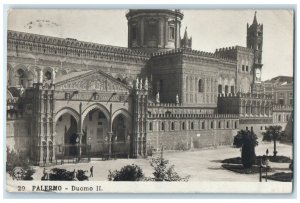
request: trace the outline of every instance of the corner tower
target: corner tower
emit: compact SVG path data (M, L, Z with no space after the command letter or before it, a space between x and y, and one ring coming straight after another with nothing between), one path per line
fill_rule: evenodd
M262 56L263 36L263 24L258 24L256 16L256 10L255 13L252 25L249 26L248 22L247 25L247 48L249 48L253 49L254 53L254 62L252 70L253 75L253 79L254 83L260 83L261 81L261 73L263 64L262 63Z
M180 35L181 20L183 19L183 14L178 10L172 10L142 9L137 10L130 10L126 15L128 22L128 48L133 49L140 49L147 52L151 52L155 51L164 50L175 49L180 47L181 40Z

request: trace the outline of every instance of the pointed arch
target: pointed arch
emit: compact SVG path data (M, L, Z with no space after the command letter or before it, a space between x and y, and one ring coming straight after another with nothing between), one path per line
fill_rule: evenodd
M95 109L95 110L99 110L104 114L107 119L111 118L110 117L110 114L107 108L103 105L99 103L94 103L96 104L93 104L88 107L83 111L82 116L82 123L85 119L85 118L89 112Z
M74 117L78 125L80 118L80 117L79 113L75 110L69 107L65 107L63 108L58 111L57 112L55 116L55 122L57 122L60 117L65 114L69 114Z

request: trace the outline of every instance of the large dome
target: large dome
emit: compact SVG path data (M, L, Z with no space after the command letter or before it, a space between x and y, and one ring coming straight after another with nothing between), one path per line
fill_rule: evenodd
M153 52L162 50L166 50L175 49L180 47L181 40L180 35L181 21L183 18L183 13L179 10L157 9L139 9L135 10L129 10L126 15L128 22L128 48L135 49L140 49L146 52Z

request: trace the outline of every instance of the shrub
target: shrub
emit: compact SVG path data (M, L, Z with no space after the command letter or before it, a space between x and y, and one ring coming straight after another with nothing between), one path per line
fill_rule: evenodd
M293 173L289 173L281 172L280 173L276 173L271 175L268 175L267 179L268 177L268 179L282 182L292 182L293 178ZM265 178L265 176L261 176L264 178Z
M237 173L244 174L252 174L259 173L260 171L260 167L258 166L254 166L250 168L244 168L242 165L222 164L222 167L226 169ZM271 167L268 166L267 168L265 167L262 168L262 172L265 172L267 170L269 172L273 171L272 170Z
M85 175L85 171L82 170L78 170L76 174L76 178L80 181L89 180L88 176Z
M112 172L113 171L109 170L108 180L111 181L140 181L144 180L144 175L142 169L138 166L134 164L130 165L127 165L123 167L122 167L120 171L116 170Z
M35 171L34 169L27 169L25 172L23 179L24 180L33 180L33 179L32 175L36 172Z
M73 181L75 176L75 171L71 172L66 170L67 169L54 168L52 170L51 168L51 173L49 175L49 180L58 181Z
M7 157L6 166L6 172L8 172L11 176L15 175L13 173L14 168L19 167L20 167L23 169L24 173L21 179L24 180L33 180L32 176L35 172L35 170L31 168L31 163L27 160L28 156L25 154L21 152L18 153L13 150L11 150L8 148L7 147L6 153Z

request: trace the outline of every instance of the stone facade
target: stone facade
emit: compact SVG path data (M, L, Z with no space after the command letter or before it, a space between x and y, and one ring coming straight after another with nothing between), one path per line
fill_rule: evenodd
M145 157L153 150L159 150L162 146L170 150L179 150L232 144L233 138L239 129L253 129L260 132L273 123L283 125L287 123L293 107L282 107L292 101L290 95L281 103L281 93L288 86L268 85L260 81L258 70L262 70L261 58L262 46L262 25L257 23L256 15L252 25L248 26L247 47L238 46L218 49L213 53L192 50L192 39L186 32L182 40L180 36L181 22L183 15L179 10L130 10L126 15L128 22L128 48L84 42L69 38L65 39L13 31L8 31L7 74L7 146L21 153L27 154L29 159L40 165L47 164L54 164L56 160L78 157L128 156L133 158ZM281 106L273 106L278 100Z

